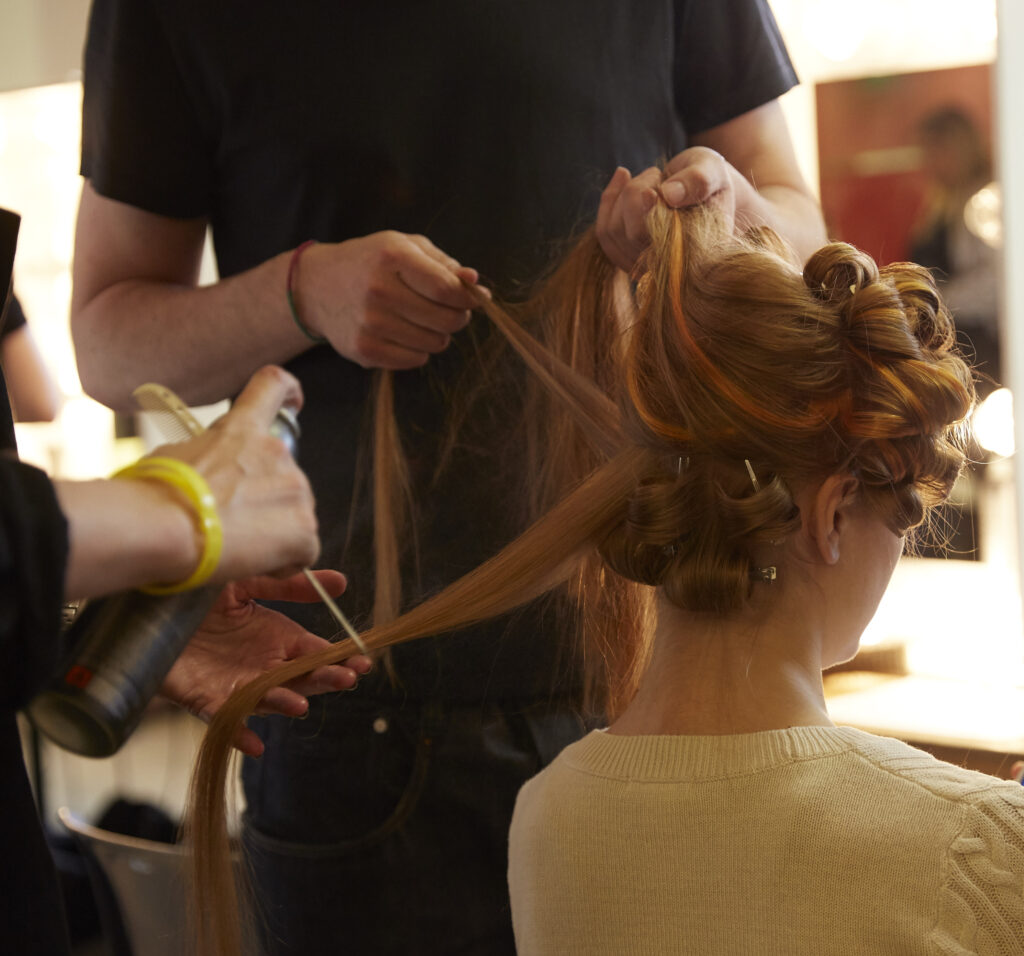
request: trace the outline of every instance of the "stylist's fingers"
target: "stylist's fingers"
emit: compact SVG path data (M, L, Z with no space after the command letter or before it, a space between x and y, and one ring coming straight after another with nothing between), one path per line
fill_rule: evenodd
M470 288L478 283L479 277L475 269L463 266L455 259L435 246L429 239L421 235L408 236L411 245L410 256L399 266L398 274L404 285L427 302L445 309L445 313L431 312L431 320L435 315L441 318L439 322L431 321L420 323L427 327L449 333L457 331L465 326L476 303L476 299Z
M314 499L308 479L295 462L285 444L269 430L275 415L284 404L301 405L302 392L296 379L278 366L265 366L252 377L229 412L201 434L185 442L156 449L155 455L173 457L189 464L205 482L206 488L198 487L195 504L176 494L190 514L201 519L195 526L195 562L214 567L209 582L220 583L261 574L288 575L310 565L319 554L320 544Z
M365 367L404 369L422 366L432 355L447 349L453 335L466 326L479 299L476 271L461 265L423 236L386 233L371 238L377 245L375 264L367 284L365 308L358 317L350 349L339 349Z
M231 744L244 755L253 758L258 758L262 756L265 750L265 746L256 733L244 725L236 734Z
M356 686L360 676L369 670L369 664L358 670L345 664L325 665L284 685L272 688L267 692L257 705L257 713L264 714L274 713L286 716L303 716L308 708L308 697L320 694L348 690ZM367 661L370 659L361 657L358 660Z
M256 373L228 412L203 435L180 449L205 479L214 498L222 532L222 552L214 577L219 582L260 574L289 575L314 562L319 553L320 545L313 493L308 480L291 455L286 445L269 430L276 413L287 401L301 403L301 390L293 377L279 367L267 366Z
M619 198L631 178L630 170L620 166L615 171L602 193L599 204L595 225L595 231L606 253L610 252L605 246L606 242L614 247L614 237L612 227L612 220Z
M621 167L615 173L602 195L595 227L597 237L606 255L620 270L631 271L637 259L650 242L645 218L659 200L658 189L662 176L659 168L651 167L634 177L630 177L628 171Z
M421 249L425 255L447 269L463 284L476 285L479 281L479 273L473 268L461 265L459 261L439 248L424 235L410 235L410 240Z
M303 396L300 384L294 376L279 366L267 365L255 372L241 392L233 402L228 417L234 423L243 427L253 427L257 432L268 431L280 407L287 406L297 412L303 405Z
M313 246L303 259L304 272L296 290L300 297L298 308L313 331L325 337L338 354L366 368L405 369L419 367L450 344L450 337L465 327L481 296L478 274L422 236L385 230L339 243Z
M699 205L713 205L730 221L735 218L737 198L736 190L739 174L721 154L707 147L697 146L685 150L672 159L666 167L664 181L660 187L660 194L668 206L682 208Z

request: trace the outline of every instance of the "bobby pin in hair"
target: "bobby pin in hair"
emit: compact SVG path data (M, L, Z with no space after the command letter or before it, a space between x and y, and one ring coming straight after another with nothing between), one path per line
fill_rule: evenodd
M755 493L759 492L761 489L759 482L756 476L749 459L744 459L744 461L746 468L754 489Z
M753 569L753 574L756 578L765 583L770 583L776 580L777 576L777 571L776 566L768 566Z

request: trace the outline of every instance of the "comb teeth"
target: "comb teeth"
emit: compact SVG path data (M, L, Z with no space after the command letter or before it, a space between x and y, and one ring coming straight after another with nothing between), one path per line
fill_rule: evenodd
M167 387L154 383L146 383L135 389L133 395L141 409L155 414L155 421L162 434L170 441L182 441L202 434L206 429L194 416L182 400Z

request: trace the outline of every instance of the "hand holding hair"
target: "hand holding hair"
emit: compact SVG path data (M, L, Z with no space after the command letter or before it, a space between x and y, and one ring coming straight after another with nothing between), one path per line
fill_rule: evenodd
M657 176L649 169L631 180L623 169L613 176L602 199L602 213L598 216L597 235L605 254L620 269L631 272L640 253L646 249L649 241L643 219L660 199L668 208L679 209L701 205L711 206L736 235L760 226L769 226L793 244L802 260L808 257L827 241L818 203L801 174L786 133L786 123L778 102L771 102L694 136L693 145L669 159Z
M699 205L713 206L728 227L745 229L761 223L748 222L736 223L738 209L744 201L748 204L751 196L757 197L754 188L720 153L707 147L695 146L678 154L666 165L659 192L662 199L670 208L683 208Z
M674 209L706 204L716 209L731 230L734 226L739 196L757 195L750 183L717 152L697 145L678 154L663 168L651 167L633 177L623 166L617 169L602 194L594 230L604 252L619 269L631 273L640 256L650 244L647 216L659 201Z
M467 325L476 300L464 285L476 286L478 273L458 263L423 236L385 231L339 243L313 243L293 258L289 272L289 291L293 315L306 337L324 340L340 354L366 368L409 369L425 365L431 355L447 349L451 336Z
M258 604L256 600L273 600L315 602L321 598L302 574L283 579L257 577L229 584L167 676L159 692L207 723L235 689L278 665L327 647L330 642L313 634L279 612ZM339 664L323 665L265 693L255 712L300 717L307 713L309 695L352 689L373 664L369 658L358 654ZM240 727L233 744L247 756L259 757L264 745L251 729ZM337 571L322 570L313 572L332 597L342 593L347 583L343 575Z
M658 190L663 178L661 170L656 167L650 167L634 177L626 168L620 166L616 170L602 194L595 223L595 232L605 254L618 268L626 272L632 272L638 258L651 242L646 222L647 215L660 199Z

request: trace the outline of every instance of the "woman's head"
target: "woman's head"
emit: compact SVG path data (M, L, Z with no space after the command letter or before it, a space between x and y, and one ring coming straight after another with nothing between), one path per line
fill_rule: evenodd
M623 418L628 439L646 451L652 463L627 501L622 522L600 547L609 567L633 580L662 587L668 600L688 610L727 612L742 606L757 579L758 555L769 542L780 542L800 525L794 492L831 474L851 474L865 501L897 536L922 523L931 508L945 500L965 458L959 429L974 400L970 371L953 349L954 328L926 269L902 262L879 270L869 256L841 242L823 247L801 270L775 235L760 230L741 240L726 234L713 216L697 210L679 215L662 208L651 217L652 245L636 281L635 319L623 357Z

